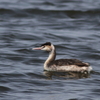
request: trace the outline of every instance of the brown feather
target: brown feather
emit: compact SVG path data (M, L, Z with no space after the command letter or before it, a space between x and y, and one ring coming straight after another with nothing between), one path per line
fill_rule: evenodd
M80 67L86 66L87 67L90 65L87 63L85 63L79 60L75 59L59 59L54 61L49 65L53 65L53 64L57 66L72 65L76 65Z

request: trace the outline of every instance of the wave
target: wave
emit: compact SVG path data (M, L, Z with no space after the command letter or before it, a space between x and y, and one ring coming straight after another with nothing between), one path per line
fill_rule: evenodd
M100 9L94 9L85 11L77 10L46 10L35 8L21 9L10 9L0 8L0 16L3 15L9 15L6 17L10 16L15 17L31 17L32 15L32 17L36 15L43 15L47 16L60 17L65 17L66 16L71 17L75 17L75 18L83 16L83 17L86 16L96 16L100 15Z
M11 90L9 87L1 86L0 87L0 92L6 92Z

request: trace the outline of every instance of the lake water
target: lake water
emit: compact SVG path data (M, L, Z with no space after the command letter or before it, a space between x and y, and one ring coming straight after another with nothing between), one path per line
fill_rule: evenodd
M100 0L0 0L0 100L100 100ZM43 64L47 57L48 57L48 53L41 51L35 51L30 48L36 47L46 42L51 42L56 46L57 54L57 59L65 58L69 58L78 59L89 63L93 68L93 72L87 75L76 73L49 73L43 71Z

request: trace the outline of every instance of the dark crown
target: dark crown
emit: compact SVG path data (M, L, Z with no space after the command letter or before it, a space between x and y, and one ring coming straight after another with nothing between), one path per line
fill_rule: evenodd
M51 43L49 42L47 42L41 45L42 46L47 45L51 46Z

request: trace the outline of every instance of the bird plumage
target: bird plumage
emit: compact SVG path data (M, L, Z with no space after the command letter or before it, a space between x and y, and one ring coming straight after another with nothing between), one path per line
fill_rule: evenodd
M49 52L49 56L45 62L44 65L44 70L51 71L64 71L64 72L68 71L81 72L86 71L90 72L92 69L92 68L89 64L76 59L61 59L55 60L56 56L56 50L54 45L49 42L47 42L43 44L40 46L42 47L36 48L33 49L38 49L42 50L47 51Z

